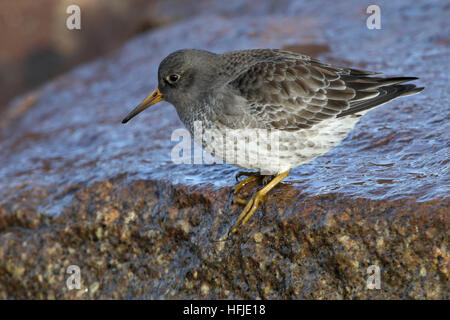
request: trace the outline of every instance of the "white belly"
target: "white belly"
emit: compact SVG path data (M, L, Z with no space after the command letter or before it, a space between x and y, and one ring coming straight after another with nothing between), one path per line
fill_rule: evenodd
M242 129L236 130L220 128L205 129L197 132L204 132L200 135L194 133L194 140L210 154L221 161L247 169L257 170L264 174L277 174L306 163L324 154L342 141L360 118L350 116L342 118L325 120L310 129L303 129L296 131L290 131L255 129Z

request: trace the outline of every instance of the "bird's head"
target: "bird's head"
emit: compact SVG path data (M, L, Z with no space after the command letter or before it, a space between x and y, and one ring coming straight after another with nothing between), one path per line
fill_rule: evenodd
M199 50L184 49L176 51L167 56L159 65L158 74L158 88L155 90L132 111L127 116L121 123L125 123L135 116L155 103L162 101L166 101L174 105L177 109L186 106L191 105L200 100L203 95L212 89L212 84L217 76L216 69L218 55L207 51Z

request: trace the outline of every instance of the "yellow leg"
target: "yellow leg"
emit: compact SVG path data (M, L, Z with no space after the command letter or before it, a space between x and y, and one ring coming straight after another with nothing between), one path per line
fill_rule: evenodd
M284 179L286 178L290 171L291 170L279 174L268 183L267 185L257 192L255 194L247 203L245 207L242 212L238 218L231 231L231 233L235 233L240 225L244 226L257 210L260 202L261 202L268 192Z
M244 199L238 197L234 197L233 202L234 204L238 204L245 205L247 204L247 201Z
M234 195L235 194L243 187L249 183L255 181L259 179L259 176L257 175L252 175L238 183L235 187L233 191Z

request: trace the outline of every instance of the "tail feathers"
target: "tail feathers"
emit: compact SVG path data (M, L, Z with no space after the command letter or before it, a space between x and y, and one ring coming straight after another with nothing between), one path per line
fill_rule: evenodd
M355 89L356 95L350 102L350 107L339 114L337 117L343 117L349 115L355 114L359 112L371 109L386 103L394 99L419 93L425 88L421 87L417 87L413 84L400 85L399 83L403 83L409 81L416 80L419 78L411 77L381 78L377 78L363 77L365 78L349 79L346 83L348 87Z

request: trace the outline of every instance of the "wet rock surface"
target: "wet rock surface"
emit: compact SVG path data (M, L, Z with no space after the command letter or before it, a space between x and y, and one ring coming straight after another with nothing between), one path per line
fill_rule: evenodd
M444 33L450 8L443 3L418 2L413 5L406 1L382 2L382 30L367 30L365 4L348 2L334 6L284 1L284 5L253 6L232 0L225 9L219 4L187 20L140 36L115 53L96 62L84 65L27 95L13 100L0 124L0 298L229 298L233 299L388 298L448 298L449 163L448 38ZM309 53L331 63L383 72L390 75L418 76L426 90L419 95L394 101L367 114L340 146L308 164L294 169L286 181L271 192L265 203L239 234L226 241L218 241L232 225L243 207L232 204L231 190L238 169L229 165L176 165L171 160L171 150L178 141L171 141L171 133L182 126L173 107L161 103L124 126L119 123L126 113L156 87L156 71L161 58L182 47L202 48L218 52L236 49L264 47L284 47ZM66 283L69 265L79 265L81 272L81 289L68 290ZM381 289L369 290L366 285L367 268L372 265L380 267ZM249 185L242 194L249 196L257 185Z

